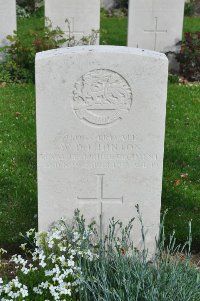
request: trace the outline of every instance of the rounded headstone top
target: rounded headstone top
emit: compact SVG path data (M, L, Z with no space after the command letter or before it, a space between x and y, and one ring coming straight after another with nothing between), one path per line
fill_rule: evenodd
M137 48L128 47L124 46L76 46L74 47L70 47L55 49L37 53L36 57L36 61L37 60L54 57L57 56L62 56L73 54L102 53L125 54L123 55L129 54L147 57L149 57L161 60L168 60L165 54L162 53L149 50Z

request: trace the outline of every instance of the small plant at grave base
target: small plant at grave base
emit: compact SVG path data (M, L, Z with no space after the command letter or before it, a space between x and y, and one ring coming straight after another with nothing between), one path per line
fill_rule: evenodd
M52 24L48 18L45 18L45 22L46 26L45 26L43 31L39 33L33 32L35 33L32 33L33 38L34 36L32 44L35 54L38 52L54 49L56 49L62 46L66 41L66 40L64 37L64 33L61 29L60 27L53 28Z
M189 32L185 34L185 38L183 42L182 43L180 52L176 55L177 60L180 64L180 75L190 81L200 81L200 32L191 33Z
M80 301L99 301L99 295L102 301L115 301L134 300L139 301L143 300L148 301L167 301L172 300L181 301L185 300L190 301L199 301L200 295L200 273L190 263L188 259L182 262L179 258L174 256L176 253L181 255L187 246L190 250L191 239L190 235L187 243L182 248L179 246L175 247L176 240L172 234L169 245L165 247L165 241L164 230L161 229L162 234L160 242L157 246L156 254L154 258L149 254L147 249L144 249L143 252L139 252L132 243L128 243L132 222L124 229L121 223L112 220L110 227L111 240L107 238L107 243L101 244L99 259L91 262L85 262L83 271L84 287L80 292L81 296ZM122 244L123 240L118 239L116 235L116 224L120 227L122 233L126 233L125 238L125 248ZM141 237L143 241L143 245L145 245L145 235L141 215L139 211L139 207L137 207L141 226Z
M67 34L65 37L65 40L63 44L67 47L81 46L84 45L95 45L98 38L99 32L98 30L91 30L91 34L87 35L88 36L83 36L78 40L76 40L76 38L71 29L71 22L67 19L66 18L65 22L68 29ZM52 25L51 23L48 19L48 21L51 27Z
M169 83L174 84L179 83L179 76L175 74L170 74L169 73L168 78Z
M52 226L48 232L40 233L36 233L34 229L29 230L26 234L26 243L20 246L25 252L26 256L15 255L11 258L10 262L15 264L15 278L9 281L5 281L0 277L0 301L17 300L17 301L26 300L43 300L77 300L77 296L81 282L81 270L79 261L84 258L89 261L93 260L97 255L95 251L96 247L92 242L95 235L92 223L86 228L82 218L77 210L75 214L76 223L72 229L62 220Z
M56 223L46 232L37 234L33 228L26 233L26 243L20 246L27 253L25 258L20 255L12 256L11 261L16 265L15 278L9 281L0 277L0 293L1 301L13 300L18 301L24 300L31 301L57 300L84 301L99 301L100 295L102 301L142 301L167 301L171 300L182 301L199 301L200 295L200 272L186 259L182 261L178 257L187 247L190 251L191 238L190 231L187 243L181 248L175 247L176 243L173 233L168 246L165 246L165 239L164 232L161 226L162 235L154 257L148 253L148 249L137 251L131 238L134 218L125 226L119 221L111 220L108 233L105 237L99 237L94 222L87 227L84 220L79 211L75 211L75 222L73 227L69 227L64 219ZM145 246L145 235L140 212L137 206L141 228L141 237Z

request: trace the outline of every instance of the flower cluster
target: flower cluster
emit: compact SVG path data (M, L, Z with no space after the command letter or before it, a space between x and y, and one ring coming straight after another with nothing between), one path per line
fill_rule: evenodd
M69 230L64 220L62 220L55 224L54 224L48 232L37 233L33 228L26 233L26 236L28 243L22 244L21 249L25 251L26 256L16 255L12 256L10 262L14 263L16 270L16 278L8 282L0 278L0 301L17 300L74 300L75 293L80 289L81 283L81 276L80 259L84 257L88 260L92 260L98 256L93 251L94 249L89 242L89 238L91 235L90 229L82 231L82 233L76 229ZM32 237L33 239L34 247L32 251L29 246Z
M18 277L14 277L16 278L12 280L8 283L4 285L3 286L3 281L0 277L0 285L1 283L0 290L0 296L5 295L6 295L6 298L1 298L1 301L15 300L19 299L20 300L25 300L24 298L28 296L28 290L27 286L20 283Z

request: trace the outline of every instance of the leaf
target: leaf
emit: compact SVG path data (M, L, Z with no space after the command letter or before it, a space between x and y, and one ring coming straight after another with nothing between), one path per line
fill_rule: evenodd
M181 180L179 179L178 179L174 181L174 186L179 186L181 184Z

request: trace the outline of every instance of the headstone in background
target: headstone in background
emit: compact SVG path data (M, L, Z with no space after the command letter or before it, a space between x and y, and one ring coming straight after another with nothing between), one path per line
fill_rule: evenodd
M70 29L71 33L75 38L76 41L80 41L83 36L87 36L91 35L92 30L98 31L100 28L100 0L55 0L45 0L45 15L52 23L54 29L58 26L66 33L67 38L69 34L69 25L70 23ZM96 41L96 44L99 44L99 36ZM67 23L66 20L67 19L69 23Z
M116 1L114 0L101 0L101 6L107 10L109 10L115 7L116 5Z
M168 64L167 58L164 54L124 47L106 46L86 46L61 49L39 53L36 58L37 119L38 180L39 216L39 230L46 230L50 224L64 216L71 220L75 209L79 207L88 221L95 219L100 225L101 231L106 231L109 221L113 216L127 223L132 217L137 215L135 205L139 204L147 234L146 241L149 249L153 250L155 243L155 237L159 231L164 143ZM135 241L138 247L142 245L139 222L135 221Z
M174 52L178 51L179 48L176 44L182 40L183 21L184 15L184 8L185 0L129 0L129 10L128 33L128 46L159 51L165 53L170 51Z
M17 27L16 16L16 0L0 0L0 47L4 47L3 46L9 45L9 41L7 40L7 36L9 35L13 35L13 31L15 31ZM0 62L1 62L3 58L3 54L1 52L0 54Z
M41 7L44 6L44 0L36 0L35 3L36 10L37 9Z

